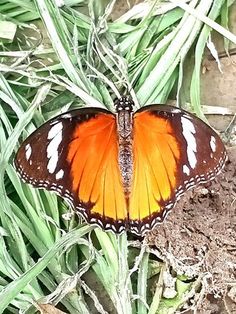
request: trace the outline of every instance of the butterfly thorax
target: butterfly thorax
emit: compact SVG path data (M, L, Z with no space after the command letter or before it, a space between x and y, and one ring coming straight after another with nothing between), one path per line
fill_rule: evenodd
M115 104L117 115L117 121L118 137L119 150L118 161L123 183L124 190L126 198L128 198L130 193L132 176L133 172L133 154L132 150L133 132L133 108L134 104L133 101L126 97L122 97L115 102Z

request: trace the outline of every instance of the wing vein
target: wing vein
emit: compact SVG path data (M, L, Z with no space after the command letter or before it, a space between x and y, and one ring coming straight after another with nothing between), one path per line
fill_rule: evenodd
M147 172L145 171L146 184L147 196L148 203L148 207L149 217L151 213L150 202L149 190L148 183Z
M91 188L91 192L89 198L90 199L95 186L95 184L99 170L103 160L104 155L105 157L105 152L106 152L108 147L111 140L111 137L113 130L114 132L113 128L111 128L107 142L103 152L102 157L99 164L97 168L96 174L94 178L92 187Z
M145 154L147 161L148 159L149 166L155 179L155 181L157 185L159 191L160 197L161 195L161 191L159 186L158 181L156 177L155 171L154 171L151 160L150 160L148 152L146 150L144 145L142 145L143 150ZM142 140L139 140L139 143L142 143Z
M155 145L157 148L159 152L162 162L164 166L165 171L168 179L169 185L171 187L172 187L168 173L164 160L161 149L159 147L158 143L155 143Z

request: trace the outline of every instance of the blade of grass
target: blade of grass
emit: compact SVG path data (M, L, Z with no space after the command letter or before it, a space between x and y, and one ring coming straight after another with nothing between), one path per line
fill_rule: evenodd
M220 15L221 21L221 25L226 29L229 31L229 1L227 0L223 3ZM224 37L224 47L227 55L229 52L229 47L230 43L229 39Z
M132 302L133 294L132 285L129 274L128 255L128 246L127 233L125 232L120 235L119 235L117 239L118 241L118 258L119 266L117 280L117 285L118 295L121 302L119 306L120 308L118 312L122 314L129 313L135 313L135 306Z
M196 22L196 19L189 16L185 14L177 28L174 32L175 36L171 42L167 49L159 61L150 73L146 80L138 90L137 92L137 96L139 100L142 104L145 104L157 86L162 89L165 84L175 68L178 64L179 60L179 53L182 47L188 38L192 30L192 29ZM207 0L205 5L201 5L203 10L208 10L210 5L211 5L211 1ZM163 81L163 76L165 78ZM168 71L168 75L166 74Z
M46 26L48 32L51 39L52 44L58 56L63 67L70 79L85 91L89 91L88 87L87 82L84 82L79 73L76 69L71 59L71 55L70 44L68 41L68 33L67 28L63 29L61 25L65 25L59 10L56 5L54 1L42 0L36 0L37 7Z
M200 80L201 66L202 58L207 40L209 35L211 31L210 27L207 25L205 25L202 30L197 42L195 50L195 64L191 82L190 91L190 95L191 103L193 104L196 114L201 118L205 120L205 118L203 114L201 109L200 88ZM210 11L209 16L210 18L214 19L219 15L220 9L224 2L224 0L219 0L218 3L214 2Z
M203 22L210 27L215 30L229 40L235 44L236 44L236 36L231 32L217 23L212 18L205 15L198 9L191 8L191 7L180 0L169 0L172 2L176 5L177 5L184 10ZM220 5L221 7L221 4L217 2L213 3L213 4L217 6Z
M137 303L137 309L139 314L146 314L148 309L147 301L147 285L148 271L149 253L144 253L142 257L142 259L140 263L138 272L137 291L138 300Z
M158 280L156 284L155 292L152 299L148 313L149 314L156 314L158 310L161 299L161 298L163 291L163 274L166 269L166 265L164 264L161 268L161 269Z

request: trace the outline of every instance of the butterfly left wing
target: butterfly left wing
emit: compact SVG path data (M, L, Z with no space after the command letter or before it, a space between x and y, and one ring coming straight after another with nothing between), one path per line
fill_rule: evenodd
M206 124L198 118L187 112L171 106L155 105L151 105L138 110L134 115L133 132L133 182L131 188L129 207L129 222L131 231L139 235L143 234L148 230L152 229L155 225L163 220L169 210L173 207L180 196L187 190L201 183L207 182L215 177L222 169L227 158L226 151L222 142L218 135Z
M127 216L127 210L118 163L118 147L116 121L114 114L106 110L91 108L83 108L63 114L47 122L27 138L18 151L15 160L16 168L24 180L36 187L43 187L51 191L55 191L61 196L71 203L75 210L85 218L88 223L100 225L105 230L112 230L116 232L121 232L125 227Z

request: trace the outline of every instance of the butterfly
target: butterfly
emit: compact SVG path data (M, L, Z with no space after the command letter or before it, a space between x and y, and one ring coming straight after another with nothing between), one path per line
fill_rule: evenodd
M226 149L219 136L204 122L192 114L178 108L166 105L154 105L146 106L134 112L134 103L129 97L124 96L114 102L116 113L100 108L82 108L64 113L45 123L34 132L22 143L15 157L15 166L22 179L35 187L55 191L63 198L69 202L77 214L81 215L88 223L98 225L104 229L119 233L126 229L137 235L142 236L163 220L179 198L187 190L215 178L223 168L227 159Z

